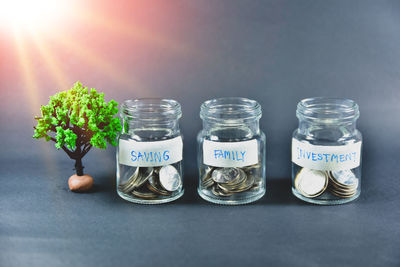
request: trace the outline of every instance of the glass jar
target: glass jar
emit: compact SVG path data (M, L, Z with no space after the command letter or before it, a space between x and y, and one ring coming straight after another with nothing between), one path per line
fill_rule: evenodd
M346 203L356 199L361 193L361 152L362 138L361 134L356 128L356 121L359 116L359 107L353 100L319 97L305 99L298 103L296 114L299 120L299 127L293 132L292 147L292 192L298 198L307 202L325 205Z
M117 156L117 193L124 199L132 202L144 204L154 204L170 202L182 196L184 192L183 187L182 155L183 145L182 138L179 126L179 120L182 114L180 105L176 100L160 99L150 99L127 100L122 104L120 113L123 123L123 129L118 141Z
M237 98L234 97L209 100L203 103L201 107L200 116L203 121L203 129L198 135L198 154L199 180L198 193L204 199L211 202L219 204L228 204L232 205L249 203L260 199L265 193L265 136L259 127L259 120L262 114L260 105L256 101L244 98Z

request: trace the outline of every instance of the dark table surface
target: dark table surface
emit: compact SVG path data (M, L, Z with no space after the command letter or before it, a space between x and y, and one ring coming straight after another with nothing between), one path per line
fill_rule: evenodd
M18 74L20 68L12 59L13 43L1 42L0 87L0 139L2 143L0 157L0 266L174 266L400 266L400 198L399 194L400 108L400 5L398 1L247 1L170 1L166 4L151 1L139 9L126 4L110 8L109 12L120 13L129 26L129 12L151 14L152 8L165 8L149 27L168 34L169 38L191 48L180 53L157 47L137 47L123 37L108 39L93 50L113 49L102 54L112 63L143 81L147 90L141 90L133 85L119 83L92 66L86 66L66 51L60 54L68 77L104 91L108 99L121 100L145 96L174 98L182 103L184 117L180 123L184 135L185 195L173 203L153 206L132 204L119 198L115 191L115 149L93 150L84 159L85 171L95 177L95 186L91 193L79 194L67 191L67 179L73 172L73 164L63 152L55 150L52 144L32 139L33 114L39 114L39 104L45 104L49 96L57 91L54 81L42 77L33 94ZM297 127L296 104L300 99L311 96L333 96L350 98L359 103L361 112L358 126L364 137L362 191L360 198L349 204L337 206L317 206L302 202L291 195L290 172L290 143L292 131ZM220 96L244 96L258 100L263 106L262 128L267 134L267 195L259 201L245 206L223 206L207 203L197 195L196 134L202 127L198 114L201 101ZM84 34L85 24L71 30L71 34L88 43L104 39L99 30L91 35ZM30 61L40 74L45 68L34 53Z

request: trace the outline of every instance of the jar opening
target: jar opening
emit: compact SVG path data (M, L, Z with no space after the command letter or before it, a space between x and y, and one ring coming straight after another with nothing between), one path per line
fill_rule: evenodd
M121 112L121 116L126 116L132 118L143 120L149 120L172 119L178 119L182 116L181 105L177 101L169 99L149 98L141 98L143 99L128 100L124 101L122 105Z
M229 97L223 98L214 99L206 101L201 105L200 116L203 120L214 120L223 121L227 123L238 121L254 119L260 119L262 114L261 107L258 102L246 98L236 97Z
M354 101L349 99L336 98L318 97L313 98L309 98L301 100L298 104L296 114L299 119L305 119L312 120L316 122L325 123L332 123L351 122L356 120L359 116L359 107Z

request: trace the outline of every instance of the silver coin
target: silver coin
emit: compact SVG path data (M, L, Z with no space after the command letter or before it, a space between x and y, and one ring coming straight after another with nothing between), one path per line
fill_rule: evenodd
M357 189L356 188L350 189L345 189L335 186L331 184L330 189L332 191L336 191L338 193L347 194L351 194L357 191Z
M233 195L233 193L231 192L227 192L222 189L221 190L218 186L214 185L211 190L214 195L218 196L227 197Z
M202 187L208 188L214 184L214 182L211 177L211 175L214 169L213 167L209 167L209 166L205 168L203 172L205 172L204 173L201 179L201 183Z
M153 176L149 178L147 185L147 188L151 191L158 194L166 196L170 195L171 193L164 189L162 187L159 181L158 176L157 178L154 174Z
M153 199L157 198L158 195L152 192L142 192L134 190L131 193L133 196L144 199Z
M261 167L261 165L262 164L258 163L253 165L243 167L242 169L248 174L253 174L254 176L255 172L257 172Z
M171 165L166 165L161 168L159 172L159 179L162 186L162 187L168 191L172 191L171 192L176 190L180 187L182 183L180 175L176 168Z
M345 190L339 189L332 187L330 189L331 192L335 192L336 194L347 195L351 195L355 194L357 190Z
M226 192L234 193L238 193L246 191L252 187L254 183L255 179L255 177L251 175L247 176L245 176L245 178L239 183L233 186L232 185L228 186L228 184L218 184L218 187L222 189Z
M331 188L330 191L332 194L338 197L343 198L349 198L355 195L357 191L352 192L350 193L346 193L346 194L342 192L339 192Z
M157 174L158 174L161 167L154 167L154 173Z
M237 177L230 181L226 183L218 183L219 188L223 188L228 191L233 190L235 190L240 188L244 185L243 184L247 178L247 176L245 172L241 169L237 169L239 170L239 174Z
M211 178L212 173L215 168L213 167L207 166L209 167L207 167L201 172L205 172L204 173L201 180L202 180L203 183L209 182L211 180L213 182Z
M333 178L341 185L352 187L358 187L358 179L355 175L351 170L339 170L337 171L332 171L331 173L331 177Z
M255 181L255 177L252 175L248 175L242 186L240 190L242 191L240 192L246 191L252 187Z
M302 168L295 178L295 186L298 191L307 197L315 197L320 195L324 192L327 187L328 183L328 177L324 171L314 170L306 168Z
M223 168L215 169L212 173L212 178L215 182L220 183L227 183L233 180L238 178L240 176L240 172L238 168L235 168L232 167L228 168Z
M330 187L338 191L347 192L352 192L357 190L357 187L356 186L348 187L340 185L332 179L330 177L329 181Z
M342 198L348 198L352 197L357 193L358 183L358 179L351 170L341 170L339 171L334 171L328 172L329 174L329 179L330 183L329 190L332 195Z
M128 193L134 189L135 188L136 180L137 180L139 176L140 168L138 167L137 166L134 172L127 181L119 186L120 190L124 192L124 193Z
M143 185L149 178L153 176L153 170L155 170L151 167L146 167L148 168L142 168L143 171L141 171L139 176L137 180L135 182L135 188L137 188Z
M224 184L227 184L225 185L237 186L237 185L242 183L246 180L247 176L247 175L242 169L238 169L239 173L239 175L237 177L230 181Z

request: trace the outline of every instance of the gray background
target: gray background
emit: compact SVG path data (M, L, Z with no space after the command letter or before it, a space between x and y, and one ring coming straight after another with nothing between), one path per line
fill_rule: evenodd
M72 82L79 79L89 86L98 88L117 101L140 97L168 97L181 101L184 116L180 122L185 139L185 195L174 203L156 206L136 205L120 199L115 192L115 148L108 148L106 152L94 148L84 159L85 170L95 178L95 189L89 194L77 194L67 191L66 180L73 172L73 164L64 153L56 151L51 144L31 139L34 113L38 114L40 106L32 107L21 79L17 78L18 65L12 63L8 52L13 44L1 42L0 117L1 130L0 179L0 266L202 266L245 266L322 266L400 266L399 152L400 50L400 3L396 1L180 1L153 2L136 9L123 1L116 5L108 4L110 13L118 13L128 26L130 15L154 16L157 25L147 24L166 33L184 47L178 53L173 49L126 44L123 37L103 41L100 30L90 30L83 24L71 29L70 34L89 44L101 41L96 48L129 74L136 77L146 85L141 90L135 84L119 84L89 67L82 66L67 50L59 55ZM361 115L357 125L364 138L362 193L358 200L350 204L338 206L317 206L304 203L292 196L290 189L290 143L292 131L298 126L294 108L299 100L310 96L330 96L350 98L359 103ZM255 204L229 207L209 204L197 195L196 143L195 136L202 126L198 114L201 101L220 96L242 96L255 99L261 103L263 110L261 125L267 136L267 195ZM35 97L43 105L57 89L53 82L41 73L43 67L35 56L30 57L37 73L43 77ZM161 11L153 13L153 7Z

